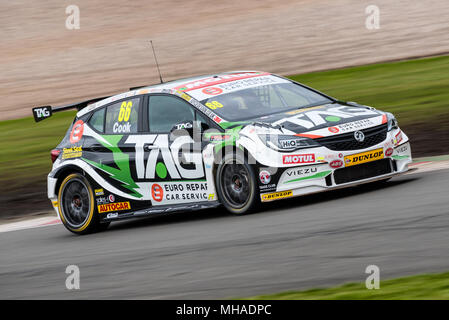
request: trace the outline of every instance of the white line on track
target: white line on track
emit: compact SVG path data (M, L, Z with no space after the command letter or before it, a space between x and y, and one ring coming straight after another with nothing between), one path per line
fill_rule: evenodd
M15 231L26 229L41 227L49 226L59 224L61 223L60 219L56 215L52 216L38 218L35 218L22 221L21 221L0 225L0 232L4 232Z

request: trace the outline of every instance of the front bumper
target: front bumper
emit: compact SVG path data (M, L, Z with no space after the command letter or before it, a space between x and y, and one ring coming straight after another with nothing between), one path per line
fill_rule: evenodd
M408 166L412 161L410 144L406 135L398 129L388 133L387 138L383 142L369 148L360 150L342 151L333 151L326 148L316 148L303 151L304 154L315 154L315 163L302 164L297 166L282 167L280 164L277 169L276 179L272 185L270 192L264 192L262 185L261 188L261 201L265 202L285 198L303 195L335 189L342 188L389 178L404 173L408 171ZM348 160L355 155L370 153L374 153L377 149L383 152L381 157L363 162L355 165ZM397 137L401 137L400 141Z

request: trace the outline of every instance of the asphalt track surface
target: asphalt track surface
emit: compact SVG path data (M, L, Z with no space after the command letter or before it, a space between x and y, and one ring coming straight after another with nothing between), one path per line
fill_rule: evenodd
M73 236L60 225L4 233L0 233L0 298L5 299L107 299L112 298L195 299L210 299L230 297L242 297L294 289L303 289L333 285L348 282L365 282L365 268L372 263L379 266L382 279L421 273L447 271L449 267L449 196L449 169L405 175L394 179L381 188L369 185L308 196L270 204L260 213L239 217L230 216L223 210L179 214L113 224L107 232L85 236ZM66 265L79 265L81 277L80 290L66 290Z

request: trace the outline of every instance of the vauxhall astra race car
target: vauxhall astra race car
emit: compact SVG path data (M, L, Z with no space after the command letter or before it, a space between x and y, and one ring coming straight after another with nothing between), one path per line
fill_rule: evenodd
M260 203L365 183L385 180L408 170L408 164L412 161L409 140L392 114L352 102L342 102L299 83L270 73L251 71L240 71L185 79L135 89L125 93L54 108L48 106L33 108L35 120L39 121L49 117L55 112L72 108L78 108L77 115L62 141L51 153L53 167L48 176L48 196L65 227L72 232L79 234L105 229L111 221L154 214L216 207L222 205L233 214L243 214L255 210Z

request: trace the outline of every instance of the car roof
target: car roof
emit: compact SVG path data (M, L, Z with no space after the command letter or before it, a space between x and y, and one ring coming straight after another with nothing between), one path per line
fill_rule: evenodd
M224 72L219 73L209 74L190 77L173 80L159 84L151 85L143 88L154 88L169 89L173 89L186 83L188 83L194 81L199 81L215 77L219 78L220 77L228 75L236 74L249 73L247 74L254 73L264 73L264 72L252 70L238 70L234 71Z
M214 78L219 78L231 75L248 74L248 75L255 74L271 74L269 73L252 70L240 70L236 71L233 71L210 74L178 79L158 84L140 87L135 89L112 96L89 105L85 108L81 109L77 114L78 118L109 103L125 98L148 93L156 93L161 92L171 94L179 95L179 88L187 84L194 82L200 82L203 80ZM231 78L229 81L233 81Z

